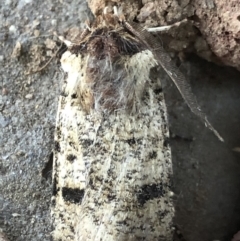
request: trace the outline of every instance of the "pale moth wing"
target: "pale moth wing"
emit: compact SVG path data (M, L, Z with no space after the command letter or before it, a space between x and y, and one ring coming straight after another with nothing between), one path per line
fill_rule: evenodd
M157 63L156 57L139 39L122 25L114 15L106 13L96 19L89 30L79 39L62 56L61 63L66 76L59 102L55 140L53 181L54 185L52 201L53 239L60 241L72 240L79 241L138 241L142 240L157 241L172 241L173 231L172 221L174 214L171 186L172 165L170 148L168 142L169 134L166 107L160 82L152 72Z

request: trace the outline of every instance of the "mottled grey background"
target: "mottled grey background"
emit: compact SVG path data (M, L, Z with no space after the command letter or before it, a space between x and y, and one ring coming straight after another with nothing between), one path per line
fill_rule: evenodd
M24 74L32 67L41 66L56 49L51 50L46 43L46 39L52 39L54 30L61 35L68 27L76 26L80 27L89 14L84 0L66 1L0 0L0 229L5 232L10 240L25 241L51 240L50 235L51 230L50 213L51 181L51 169L46 166L51 160L57 101L63 76L59 63L56 59L42 72L31 75ZM176 216L175 223L185 241L211 241L215 240L228 241L240 228L240 153L234 152L233 148L240 147L240 113L239 109L240 101L240 73L231 68L217 66L202 60L194 56L190 56L179 66L185 75L189 77L194 92L213 125L225 139L224 143L220 142L189 110L174 85L161 70L161 77L166 95L171 135L170 141L172 146L174 175L173 179L176 207ZM12 53L17 42L21 43L21 52L14 57Z
M85 1L51 1L13 0L0 0L0 116L0 227L7 235L10 240L19 240L31 241L50 240L51 225L50 220L51 174L46 170L43 178L42 171L51 157L53 145L53 136L55 125L55 119L57 107L57 100L60 90L60 85L63 78L59 63L55 60L43 72L31 75L25 75L31 64L34 65L34 61L42 55L46 56L48 50L44 42L47 38L52 39L53 30L60 34L68 27L79 25L88 15ZM22 50L17 58L10 58L17 41L22 45ZM36 37L33 32L39 29L40 36ZM31 47L36 50L32 54ZM42 65L44 63L36 63Z

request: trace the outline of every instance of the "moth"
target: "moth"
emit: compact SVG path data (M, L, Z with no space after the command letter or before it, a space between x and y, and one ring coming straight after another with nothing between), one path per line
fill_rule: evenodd
M173 234L173 222L174 211L171 187L172 164L170 147L168 142L169 134L166 107L160 81L155 77L154 68L159 65L163 67L177 86L192 111L199 116L216 135L221 138L201 111L184 77L174 65L159 43L145 30L134 24L129 24L119 12L114 7L114 14L105 11L79 36L75 40L61 58L61 63L66 76L59 101L55 138L53 177L52 215L54 229L53 234L53 240L98 241L135 241L146 240L157 241L161 240L168 241L172 240Z

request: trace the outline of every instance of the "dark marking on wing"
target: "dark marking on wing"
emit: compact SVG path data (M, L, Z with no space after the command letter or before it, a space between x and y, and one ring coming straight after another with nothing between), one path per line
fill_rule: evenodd
M52 196L56 196L58 192L57 187L57 180L55 176L53 179L52 192Z
M163 145L164 147L168 147L170 145L170 141L169 138L166 137L164 140Z
M74 233L75 231L74 227L72 226L70 226L71 232Z
M59 94L61 95L59 96L66 97L69 95L64 91L63 91Z
M61 152L61 150L60 145L58 141L55 141L54 146L54 150L57 152Z
M52 207L56 206L56 199L54 198L52 198L51 203Z
M167 215L168 215L169 211L165 210L161 212L159 212L159 218L161 222Z
M80 145L81 143L82 149L86 149L91 145L93 144L93 140L89 139L80 139L79 141Z
M154 90L154 92L156 95L160 95L158 94L162 93L162 88L158 88Z
M161 183L159 183L157 184L143 185L137 192L137 197L138 203L142 206L148 201L152 199L158 198L163 196L165 193L165 191L163 189L163 184Z
M149 159L153 159L157 158L157 152L155 151L153 151L149 153L149 156L148 154Z
M59 238L55 241L64 241L61 237L59 240ZM64 228L60 228L63 230L64 232Z
M77 144L73 141L69 141L68 145L69 143L69 147L70 145L73 149L77 150L78 149Z
M101 186L102 186L104 180L103 176L98 176L94 175L94 170L90 170L89 173L89 183L88 183L91 188L91 189L96 190L98 190L98 187Z
M66 158L69 162L73 163L77 158L75 155L71 154L69 154Z
M116 195L114 194L108 194L107 197L109 203L116 199Z
M58 126L57 125L56 131L56 135L57 139L60 139L62 134L61 128Z
M67 202L68 201L72 203L79 203L81 204L84 194L85 190L83 189L71 188L63 187L62 190L62 195L63 199Z
M72 99L76 99L78 97L76 93L72 94L71 97Z
M126 142L131 146L136 144L136 141L134 137L130 139L127 139Z

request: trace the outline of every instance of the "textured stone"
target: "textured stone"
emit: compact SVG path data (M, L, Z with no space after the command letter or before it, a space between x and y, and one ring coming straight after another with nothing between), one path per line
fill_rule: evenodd
M240 2L237 0L224 1L226 0L217 1L211 0L178 1L174 0L165 1L161 0L143 1L141 6L137 0L128 1L124 0L123 1L115 0L110 1L104 0L89 0L89 6L95 15L101 14L102 9L108 5L121 5L124 14L128 20L136 19L145 26L150 27L168 25L177 22L186 18L191 19L188 22L170 30L167 35L166 48L174 52L193 52L209 61L235 67L239 69L240 65ZM164 37L162 37L163 41L164 43Z
M220 60L223 64L232 66L240 69L240 6L240 2L237 0L232 0L224 1L226 0L208 1L213 3L209 6L203 1L199 1L195 0L194 4L195 12L199 22L198 27L203 37L209 45L212 51Z

